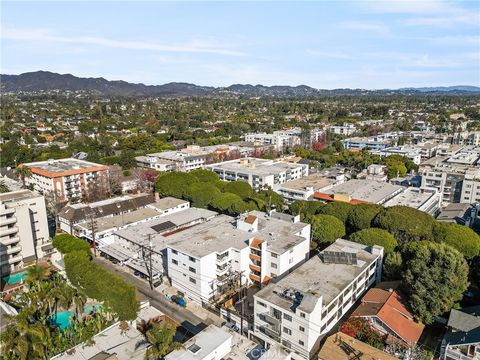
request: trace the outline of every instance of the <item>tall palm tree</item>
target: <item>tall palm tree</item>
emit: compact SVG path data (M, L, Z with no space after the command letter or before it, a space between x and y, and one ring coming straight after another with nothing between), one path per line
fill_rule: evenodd
M5 358L9 358L12 353L22 360L33 359L48 359L48 350L51 344L50 332L48 327L37 323L33 324L22 321L24 320L19 318L20 322L14 322L8 325L6 330L0 334L0 342L2 345L2 354Z
M20 178L22 181L23 188L27 187L26 186L26 178L28 178L32 176L32 172L31 168L28 167L23 165L20 165L16 167L15 172Z
M84 307L87 300L87 297L82 293L75 289L74 290L72 296L72 303L74 307L77 319L81 319L80 318L83 313Z

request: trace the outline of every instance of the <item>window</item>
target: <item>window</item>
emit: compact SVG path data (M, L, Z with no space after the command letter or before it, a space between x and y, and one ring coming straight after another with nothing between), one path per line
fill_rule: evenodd
M293 258L290 258L289 260L289 264L293 263Z
M301 340L299 340L299 344L302 346L304 346L304 342Z
M271 265L272 268L277 269L277 264L272 262Z
M192 262L196 262L196 259L190 256L189 255L189 260Z
M300 311L300 315L303 319L304 318L306 317L305 313L301 312Z
M271 257L273 258L277 258L279 256L277 254L273 253L271 253Z
M299 330L303 332L305 331L305 328L303 326L299 326Z
M173 255L174 254L178 254L178 251L173 249L172 250Z
M285 313L284 312L283 317L284 319L290 321L292 321L292 316L289 315Z
M172 263L176 265L178 265L178 261L174 259L172 259Z
M191 277L190 276L189 280L191 283L196 284L196 279L195 279Z
M291 335L291 330L289 328L285 327L283 327L283 332L288 335Z
M260 306L266 307L266 304L262 303L264 302L257 301L257 304Z
M189 271L194 272L192 273L196 273L196 269L192 267L189 267Z

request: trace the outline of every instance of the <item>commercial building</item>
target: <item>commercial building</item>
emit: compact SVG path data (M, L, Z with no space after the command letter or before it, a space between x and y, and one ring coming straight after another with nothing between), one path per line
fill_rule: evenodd
M0 194L0 269L3 276L21 269L25 266L46 258L54 251L49 238L48 224L44 197L29 190L18 191Z
M282 277L307 259L310 249L310 225L299 221L299 216L292 216L272 211L268 214L257 211L252 211L236 219L225 215L218 216L204 223L169 236L167 244L168 256L168 274L174 287L178 289L197 302L215 302L224 297L231 287L232 278L235 283L260 285L268 283L270 279Z
M127 213L145 207L149 204L153 203L155 199L152 195L143 193L144 194L128 195L121 196L87 204L83 203L75 204L70 204L66 206L58 213L58 218L60 229L64 232L73 234L73 226L90 218L95 218L108 217Z
M400 205L403 206L407 206L424 212L435 217L440 210L442 199L441 195L436 188L422 188L408 187L400 193L384 203L383 205L387 207Z
M353 204L364 203L383 204L398 194L402 192L404 188L402 186L394 185L389 183L372 180L353 179L333 187L325 191L315 193L314 198L321 201L330 202L334 201L351 203Z
M320 192L329 189L340 182L333 178L326 177L319 173L315 173L296 180L290 180L280 185L276 192L283 196L289 203L298 200L310 200L315 192Z
M381 278L381 273L383 254L383 248L376 246L371 247L341 239L339 239L317 255L313 257L290 274L277 282L269 284L254 295L254 331L250 334L267 347L278 344L291 353L292 359L309 359L319 351L321 337L330 331L372 284L378 282Z
M275 190L282 184L288 181L298 179L308 175L308 165L304 164L298 164L279 161L251 158L242 158L209 165L205 168L218 174L221 180L228 181L244 181L249 183L256 191L268 186Z
M422 323L415 321L414 317L406 307L404 298L394 289L384 289L380 287L370 289L361 299L361 303L353 312L351 317L357 317L366 319L375 330L387 338L387 342L394 343L399 342L408 347L414 346L419 340L425 327Z
M65 201L85 197L90 193L97 192L102 195L109 190L108 172L109 168L106 166L73 158L66 158L68 159L51 160L40 162L25 163L21 165L30 168L32 173L31 177L26 177L26 184L33 186L34 190L42 194L49 193L54 193L56 201Z

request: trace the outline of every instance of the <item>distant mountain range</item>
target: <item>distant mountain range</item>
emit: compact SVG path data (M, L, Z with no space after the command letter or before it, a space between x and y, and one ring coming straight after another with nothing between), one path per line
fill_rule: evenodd
M233 96L238 95L255 97L260 96L293 97L309 96L350 95L354 96L367 95L419 94L430 93L455 94L480 94L480 87L470 86L431 87L415 88L406 88L394 90L385 89L379 90L351 89L336 89L332 90L316 89L305 85L295 86L272 86L235 84L227 87L217 87L199 86L194 84L173 82L162 85L148 85L131 83L123 81L110 81L103 78L82 78L69 74L61 74L45 71L37 71L14 75L0 75L0 88L2 92L35 92L60 90L61 91L87 91L101 95L118 96L145 96L168 97L201 96Z

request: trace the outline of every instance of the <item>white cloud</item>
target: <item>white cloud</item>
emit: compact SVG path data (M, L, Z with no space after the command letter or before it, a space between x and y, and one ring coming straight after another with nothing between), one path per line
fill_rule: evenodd
M389 33L389 29L386 25L382 24L365 22L349 21L345 22L340 23L340 26L344 28L354 30L358 30L372 32L380 34L387 34Z
M78 45L92 45L113 48L136 50L142 50L164 52L193 53L206 53L230 56L244 56L244 53L225 46L217 45L210 40L204 41L196 39L186 43L174 44L163 44L154 42L138 41L126 41L94 36L59 36L46 29L17 29L6 27L2 29L1 38L10 40L34 42L47 42L66 43Z

